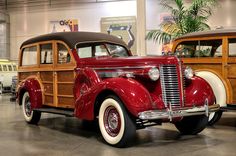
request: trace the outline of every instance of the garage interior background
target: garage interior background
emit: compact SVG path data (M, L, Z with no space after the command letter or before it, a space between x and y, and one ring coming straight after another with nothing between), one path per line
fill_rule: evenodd
M50 21L69 19L78 19L79 31L90 31L101 32L101 18L108 17L135 16L137 23L137 34L136 38L137 48L137 54L142 55L157 55L161 53L159 44L155 44L151 41L145 41L145 35L149 30L158 28L160 23L160 18L162 13L167 13L158 4L161 0L67 0L69 1L61 0L0 0L0 58L5 58L17 61L18 59L18 51L22 42L27 39L42 34L49 33ZM209 23L213 29L220 26L227 28L232 28L236 27L236 22L234 18L236 4L236 0L219 0L219 7L215 8L213 16L209 19ZM186 0L186 2L191 3L191 0Z

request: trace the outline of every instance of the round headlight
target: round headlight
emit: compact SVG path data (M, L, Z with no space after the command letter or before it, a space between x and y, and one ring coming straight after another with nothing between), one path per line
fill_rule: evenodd
M192 69L188 66L187 66L184 71L184 74L187 79L191 79L192 78L194 74Z
M157 68L153 67L154 68L149 69L148 74L151 80L154 81L158 80L160 76L159 70Z

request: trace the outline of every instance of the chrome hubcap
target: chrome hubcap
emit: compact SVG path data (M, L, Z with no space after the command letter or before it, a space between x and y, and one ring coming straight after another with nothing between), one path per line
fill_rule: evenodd
M25 107L24 105L25 109L25 114L28 116L32 115L31 114L31 106L30 99L31 98L27 97L25 99Z
M121 125L120 115L119 114L116 108L112 106L107 107L104 113L104 124L106 131L110 136L114 137L118 135L120 131Z

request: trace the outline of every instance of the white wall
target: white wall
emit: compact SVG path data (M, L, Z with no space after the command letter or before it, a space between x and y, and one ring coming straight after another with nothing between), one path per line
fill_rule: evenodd
M222 26L224 28L236 28L236 22L235 18L236 10L236 0L219 0L219 6L216 8L215 9L214 13L209 19L209 23L213 29L217 27Z
M28 10L25 8L20 11L16 11L12 10L9 12L10 16L10 57L13 61L18 59L18 51L20 46L23 41L31 37L43 34L48 33L49 29L49 21L55 20L68 19L78 19L79 23L79 30L84 31L93 31L100 32L100 21L101 17L128 16L137 16L137 2L134 0L132 1L123 1L115 2L99 3L79 4L76 6L69 6L62 8L50 8L46 5L44 9L37 9L36 11ZM234 15L236 12L236 0L220 0L220 6L216 8L214 14L209 20L209 24L214 28L217 26L222 26L226 28L236 27L236 20L234 20ZM160 22L160 17L161 13L166 12L159 4L160 0L146 0L146 31L153 29L158 29ZM146 53L149 55L161 55L161 48L158 44L151 41L146 41Z
M31 11L26 9L25 7L23 11L12 11L8 14L10 14L10 56L11 60L18 60L18 54L19 48L23 41L35 36L47 33L49 33L49 22L54 20L71 19L78 19L79 23L79 31L89 31L100 32L100 21L101 17L129 16L136 16L136 1L121 1L119 2L95 3L84 4L80 4L77 6L73 6L65 8L55 9L51 9L46 6L45 5L45 9L39 9L36 11Z
M160 16L162 12L165 12L159 4L160 0L146 0L146 32L147 32L153 29L159 29L160 20ZM161 53L161 46L157 43L152 42L154 41L147 40L146 43L147 55L160 55Z

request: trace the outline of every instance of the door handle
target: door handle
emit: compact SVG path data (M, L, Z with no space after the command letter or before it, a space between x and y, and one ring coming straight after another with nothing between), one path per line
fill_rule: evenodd
M57 77L57 73L55 72L53 72L53 77L56 78Z
M223 66L226 67L226 68L232 66L228 64Z

